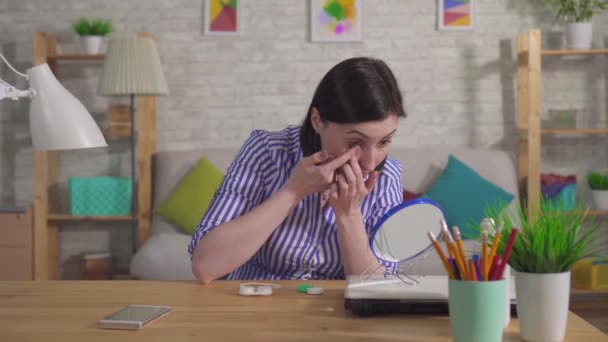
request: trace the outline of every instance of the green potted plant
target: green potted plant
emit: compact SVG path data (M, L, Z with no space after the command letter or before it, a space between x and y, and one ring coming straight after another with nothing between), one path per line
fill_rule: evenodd
M563 210L561 202L552 202L541 198L540 208L529 218L526 204L518 206L515 210L500 210L505 206L488 206L485 216L505 225L498 243L498 255L503 256L508 239L513 229L518 230L508 263L514 272L515 278L517 310L520 323L520 334L524 341L563 341L565 333L569 304L571 270L574 263L584 258L598 254L602 247L598 239L600 223L585 210L579 200L574 210ZM480 224L471 228L481 232L483 226ZM494 244L494 234L489 239Z
M73 29L83 40L86 53L95 54L100 52L101 43L103 38L113 31L113 26L109 20L95 19L97 20L90 20L86 18L81 18L73 23Z
M602 210L608 210L608 172L604 172L590 171L587 175L588 184L592 191L592 196L595 208Z
M566 29L566 44L568 49L587 49L591 48L592 37L593 33L592 22L591 22L593 15L605 10L608 6L608 0L540 0L546 4L552 6L555 12L555 20L564 20L567 24Z

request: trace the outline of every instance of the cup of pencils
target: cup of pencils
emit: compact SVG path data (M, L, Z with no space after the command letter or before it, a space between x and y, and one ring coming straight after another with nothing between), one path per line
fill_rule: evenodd
M442 220L442 234L447 250L447 255L443 250L433 233L429 231L428 235L445 268L449 278L448 285L448 299L452 336L454 341L483 342L502 341L503 329L507 311L505 306L508 302L507 293L507 281L502 277L508 265L508 261L517 231L513 229L503 256L497 256L497 243L488 248L487 231L482 231L482 253L467 259L458 227L453 228L453 236L447 228L447 224ZM494 237L494 241L500 241L500 229Z

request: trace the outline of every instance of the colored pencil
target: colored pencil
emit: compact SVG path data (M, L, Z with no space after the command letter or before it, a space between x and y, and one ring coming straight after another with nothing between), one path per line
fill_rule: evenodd
M456 246L457 248L458 254L466 269L468 265L462 240L460 232L458 226L454 226L452 229L453 235L456 242ZM467 275L471 275L470 270L466 270Z
M489 272L488 279L489 281L496 280L498 280L496 278L498 271L500 267L500 256L496 255L495 255L492 261L490 269L490 274Z
M447 232L447 226L446 221L442 219L440 222L442 228L441 230L441 234L440 234L444 241L446 245L446 247L448 251L449 257L455 260L455 256L456 257L453 253L452 249L450 247L449 243L451 236L449 232L448 230Z
M476 276L478 281L482 281L483 279L483 277L481 275L480 269L481 265L480 263L480 259L479 255L476 254L473 256L473 260L475 264L476 268Z
M446 271L451 279L455 279L455 273L442 250L441 247L432 232L428 232L428 235L443 264Z
M482 272L482 277L483 281L487 281L489 276L488 273L489 273L490 265L492 259L489 259L489 256L487 250L488 232L484 230L481 233L482 248L481 257L481 266L480 268Z
M454 259L453 258L449 258L448 261L450 264L455 273L455 279L460 280L462 280L461 276Z
M492 247L490 253L489 260L493 260L493 258L496 254L499 243L502 235L501 234L504 224L505 223L501 221L499 225L496 230L496 233L493 238L492 243ZM488 264L488 269L485 271L489 273L489 266Z
M515 240L519 230L517 228L513 228L510 233L505 249L500 265L500 267L497 272L496 277L497 279L501 279L503 277L504 269L505 269L508 262L514 246Z
M461 260L456 248L454 241L452 236L447 228L447 225L443 219L442 221L442 230L444 237L446 239L446 244L451 255L454 259L458 270L461 276L462 280L467 280L468 277L466 268L464 265L464 261Z
M477 277L476 273L477 273L475 264L472 258L468 260L469 270L469 280L473 281L477 281Z

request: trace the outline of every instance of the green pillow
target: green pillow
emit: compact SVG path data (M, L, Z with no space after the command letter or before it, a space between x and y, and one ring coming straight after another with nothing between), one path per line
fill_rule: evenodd
M442 207L448 227L458 226L463 236L473 237L477 233L470 228L469 224L479 224L484 217L484 213L488 205L504 207L495 209L502 210L511 202L514 196L498 186L482 177L475 171L467 165L450 154L447 166L423 196L436 202Z
M176 189L153 211L158 215L177 225L187 233L193 234L203 215L207 209L216 191L219 187L222 181L224 174L218 169L205 157L199 160L196 166L191 169L181 181Z

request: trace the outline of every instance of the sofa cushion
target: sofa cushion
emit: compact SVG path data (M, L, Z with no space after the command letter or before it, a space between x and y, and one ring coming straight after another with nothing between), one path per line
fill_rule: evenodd
M474 231L469 228L469 224L476 224L481 221L488 206L505 205L497 210L502 210L513 200L514 196L498 186L482 177L466 164L451 154L448 159L448 164L441 174L424 194L424 196L439 203L443 209L449 227L458 226L464 236L473 237Z
M203 157L199 161L187 174L181 181L177 187L155 210L156 214L179 226L183 230L187 233L193 234L202 216L207 209L216 191L219 187L223 178L223 173L214 166L207 158Z
M225 171L236 154L238 147L214 147L216 148L185 150L174 150L158 152L154 154L153 161L153 206L157 207L171 194L181 181L186 174L192 169L203 156L209 160L220 170ZM181 229L174 224L155 214L152 217L151 234L164 233L182 233ZM199 213L202 218L203 213Z
M185 234L171 233L160 233L151 236L138 250L131 260L130 267L131 276L137 279L146 280L194 280L196 279L191 270L191 257L187 250L191 237Z
M518 190L517 174L514 162L514 156L502 150L475 148L455 148L435 146L427 146L423 147L393 147L390 152L391 157L402 162L403 166L402 179L403 187L415 193L424 193L433 183L446 167L450 155L454 156L472 168L481 176L512 194L517 194Z

